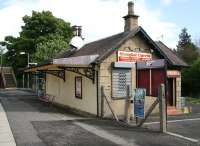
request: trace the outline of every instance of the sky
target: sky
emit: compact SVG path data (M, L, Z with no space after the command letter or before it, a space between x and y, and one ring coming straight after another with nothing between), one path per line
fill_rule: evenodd
M0 41L2 41L6 35L11 35L17 37L20 31L23 24L22 17L25 15L31 15L32 11L33 10L37 11L48 10L52 11L53 15L71 23L71 25L81 25L83 28L83 36L85 39L85 43L97 40L123 31L124 27L124 21L122 17L127 14L127 4L129 0L0 0ZM135 13L140 16L139 19L139 25L143 27L150 36L155 40L160 40L162 41L171 48L175 48L177 44L179 34L182 28L186 27L191 35L194 41L200 39L200 28L199 30L200 22L200 0L134 0L135 6Z

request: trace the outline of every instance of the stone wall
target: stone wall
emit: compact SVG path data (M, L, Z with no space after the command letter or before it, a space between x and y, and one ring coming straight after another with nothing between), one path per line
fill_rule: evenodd
M179 97L181 97L181 77L177 77L179 78L176 78L176 99Z
M112 87L111 82L112 78L111 76L112 70L111 63L117 61L117 52L115 52L112 54L107 58L100 64L99 81L100 88L102 86L104 86L106 96L108 97L109 101L110 104L115 112L118 116L124 116L125 110L125 99L123 99L117 100L112 98ZM150 46L138 35L135 36L135 37L127 41L118 48L115 49L117 49L125 51L135 51L139 48L141 48L140 52L150 53L150 49L152 47ZM136 88L136 69L132 69L132 90ZM107 103L105 101L104 106L104 115L105 117L109 117L113 115L112 114L108 107ZM151 97L146 97L146 101L145 109L147 110L151 104L155 101L155 98ZM153 55L153 59L158 59L157 57ZM158 111L157 108L154 112ZM100 94L99 95L101 98Z

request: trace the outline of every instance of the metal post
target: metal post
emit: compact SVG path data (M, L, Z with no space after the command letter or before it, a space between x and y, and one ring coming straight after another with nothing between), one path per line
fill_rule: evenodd
M111 112L116 121L120 121L119 120L116 114L112 108L111 105L108 100L104 92L104 88L105 87L101 86L101 92L102 90L101 96L106 99L104 100L106 101Z
M27 75L27 88L29 88L29 72ZM29 61L30 57L28 52L27 54L28 58L28 63L27 67L29 68Z
M29 72L27 75L27 88L29 88Z
M24 72L23 74L23 89L24 87Z
M105 97L104 92L104 88L105 87L101 86L101 118L105 117L104 116L104 95Z
M37 92L37 77L36 72L34 76L35 86L35 92Z
M3 52L4 50L2 46L0 44L1 57L1 70L2 72L3 64Z
M167 122L166 118L167 120L166 105L165 92L165 88L164 84L161 84L159 88L159 96L158 94L160 105L159 103L160 115L160 131L164 133L167 132Z
M130 106L130 97L131 99L130 94L130 87L128 84L127 89L127 93L126 97L127 95L126 99L125 112L125 121L128 123L130 123L130 114L129 110Z
M3 50L1 50L1 68L3 64Z

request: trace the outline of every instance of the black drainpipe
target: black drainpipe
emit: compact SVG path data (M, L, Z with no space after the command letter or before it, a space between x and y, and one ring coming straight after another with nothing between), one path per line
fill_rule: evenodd
M99 117L99 82L98 75L99 73L97 69L96 74L96 84L97 98L97 117Z

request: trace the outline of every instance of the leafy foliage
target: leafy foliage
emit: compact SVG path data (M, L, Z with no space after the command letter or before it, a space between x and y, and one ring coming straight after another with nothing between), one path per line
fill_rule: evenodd
M184 61L190 65L190 67L182 71L182 94L185 96L189 96L198 95L200 92L198 91L200 87L199 85L200 77L200 59L197 59L200 57L199 53L199 49L191 40L191 35L189 34L188 33L186 28L183 28L179 36L179 39L176 52Z
M182 74L182 79L183 77L182 84L182 90L184 95L194 96L195 97L199 97L200 95L200 90L199 92L200 86L200 58L198 58L192 65L190 68L184 70Z
M179 39L177 47L177 53L183 60L189 64L192 64L199 56L198 48L191 40L191 35L189 35L186 28L183 28L182 31L179 36Z
M37 44L36 47L36 53L34 55L34 60L37 62L41 62L45 60L51 59L51 58L55 57L56 54L58 54L64 50L68 47L68 44L64 41L63 37L59 36L60 35L57 35L49 37L46 41L43 41Z
M200 104L200 98L196 98L188 97L186 99L188 103L196 104Z
M67 47L73 35L72 30L69 23L59 18L54 17L52 13L50 11L46 11L40 12L33 11L31 16L24 16L23 19L24 25L21 27L23 31L19 32L20 36L16 38L12 36L9 36L5 37L5 41L1 42L0 43L1 44L7 47L8 51L6 54L7 61L6 61L8 66L9 65L13 66L15 70L27 66L27 53L31 54L30 55L30 61L33 62L37 61L38 63L43 61L44 59L48 59L48 57L53 57L59 52ZM20 55L20 52L26 52L26 55Z

